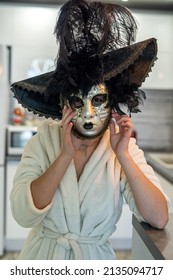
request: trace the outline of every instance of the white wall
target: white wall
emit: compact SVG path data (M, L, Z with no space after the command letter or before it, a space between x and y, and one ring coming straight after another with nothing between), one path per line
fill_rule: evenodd
M53 7L41 7L21 6L17 5L13 6L9 5L0 5L0 44L8 45L12 45L12 82L15 81L26 78L27 72L29 68L30 70L32 60L35 58L41 58L54 60L57 54L57 48L56 39L53 33L59 6L55 8Z
M172 65L173 57L173 47L172 49L173 41L173 14L169 13L158 14L148 13L141 13L137 12L139 13L134 13L137 20L139 28L138 31L137 41L141 41L152 37L156 37L158 44L158 59L156 62L152 72L143 84L143 88L158 89L173 89L173 69Z

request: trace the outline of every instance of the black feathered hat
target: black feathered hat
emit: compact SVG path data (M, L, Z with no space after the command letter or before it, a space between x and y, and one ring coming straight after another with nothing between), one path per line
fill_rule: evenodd
M137 27L136 23L132 15L128 9L120 5L97 2L90 2L83 0L71 0L63 5L55 28L55 32L59 46L59 50L56 62L56 69L54 71L21 81L12 84L11 89L21 105L36 114L42 116L61 119L62 114L61 101L73 94L78 93L79 89L85 89L100 83L105 83L109 91L109 107L119 109L119 103L126 105L131 112L139 112L138 105L142 96L139 88L144 81L153 66L156 59L157 49L156 39L152 38L134 44Z

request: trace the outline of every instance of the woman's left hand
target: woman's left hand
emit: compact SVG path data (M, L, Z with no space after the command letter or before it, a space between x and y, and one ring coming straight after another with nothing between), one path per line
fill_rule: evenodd
M128 146L130 138L132 134L133 128L133 124L130 118L126 115L122 115L120 116L117 112L113 111L112 112L112 118L109 126L110 128L110 142L113 150L117 156L121 156L128 153ZM115 122L119 127L119 131L116 131Z

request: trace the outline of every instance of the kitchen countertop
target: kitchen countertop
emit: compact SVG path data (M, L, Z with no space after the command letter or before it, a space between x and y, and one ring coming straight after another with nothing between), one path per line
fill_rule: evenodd
M165 228L161 230L153 228L149 224L142 222L140 223L135 216L136 215L133 215L132 222L134 229L136 230L140 237L142 241L146 246L149 251L155 260L162 260L160 259L167 260L173 260L173 214L169 214L169 219L168 223Z
M149 155L149 153L147 153L146 152L145 157L149 165L151 165L156 172L157 172L164 177L170 182L173 184L173 168L167 168L158 162Z

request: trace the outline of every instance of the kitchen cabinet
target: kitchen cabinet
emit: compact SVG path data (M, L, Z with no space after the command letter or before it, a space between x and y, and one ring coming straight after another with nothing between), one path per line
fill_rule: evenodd
M14 219L11 213L10 202L10 198L9 198L12 187L14 174L15 174L17 166L19 162L19 160L10 158L9 160L7 157L6 174L6 202L5 229L5 249L11 251L16 250L20 250L28 234L30 229L21 227Z

